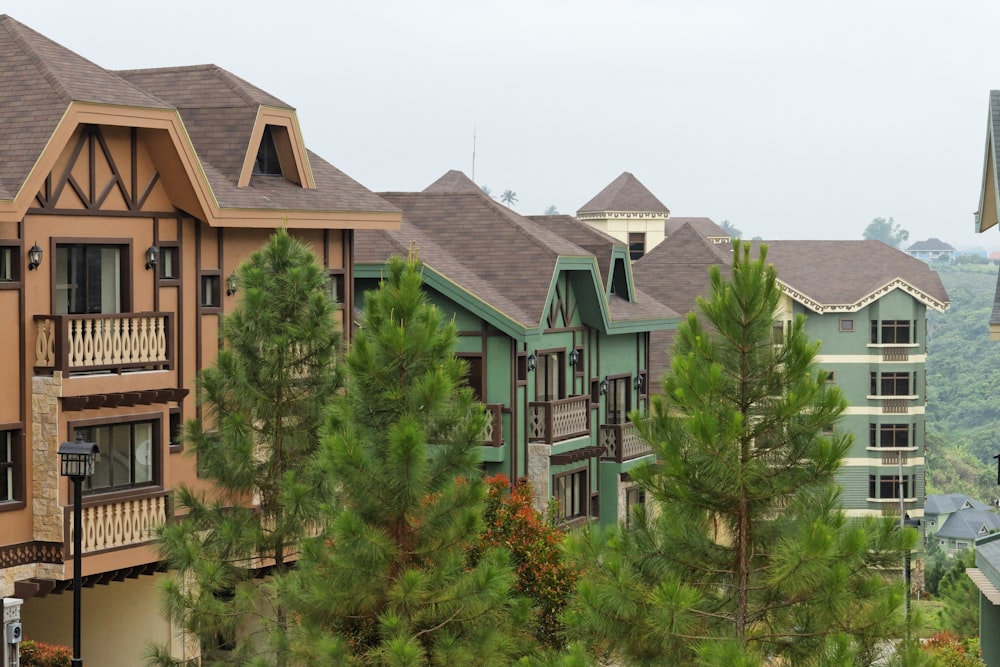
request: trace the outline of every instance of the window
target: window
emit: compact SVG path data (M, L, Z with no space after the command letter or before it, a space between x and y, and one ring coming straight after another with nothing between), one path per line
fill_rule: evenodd
M871 372L870 395L877 396L911 396L911 384L915 386L915 378L911 378L911 374L907 373L882 373L880 379L876 372Z
M123 312L124 297L122 287L122 276L127 275L125 261L128 246L87 244L59 244L56 249L56 314L90 314Z
M151 485L155 483L156 435L158 422L154 421L111 424L76 428L74 433L83 435L84 440L97 443L100 449L100 455L95 465L95 473L85 481L84 491L99 492Z
M645 491L637 486L631 486L626 491L626 525L630 525L632 513L632 508L638 505L645 505L646 501Z
M281 176L282 174L276 145L271 126L267 125L264 129L253 169L253 175L276 176Z
M631 390L629 378L608 378L608 390L606 394L606 424L622 424L626 422L630 407Z
M910 433L912 428L910 424L870 424L870 447L909 447L911 439Z
M881 476L873 475L869 475L869 498L894 499L900 499L900 479L898 475ZM902 476L902 490L904 499L910 497L910 480L909 476Z
M968 548L968 543L963 541L956 541L955 548L956 551L959 551L964 550Z
M565 376L567 367L564 351L539 353L537 355L535 377L535 400L548 402L564 398L566 389Z
M179 263L179 248L175 246L161 246L158 263L159 277L162 280L174 280L180 278Z
M911 335L914 328L909 320L877 320L871 322L871 343L894 344L908 344L912 342Z
M20 280L20 270L19 261L20 255L19 248L10 246L0 246L0 282L15 282Z
M4 503L22 500L21 479L21 453L22 443L21 430L0 430L0 503Z
M341 308L344 306L346 297L345 284L345 276L343 272L335 273L331 272L329 275L329 293L330 297L335 299L337 306Z
M471 387L474 396L477 401L484 402L484 363L482 355L468 354L457 354L457 356L468 364L468 370L465 379L469 387Z
M586 468L577 471L555 476L553 482L554 496L559 503L558 516L566 521L587 515L589 497L589 488Z
M630 257L633 261L637 260L643 256L645 251L645 233L641 232L630 232L628 236Z
M201 276L201 306L204 308L221 308L220 275L216 274L207 274Z
M842 332L854 332L854 320L852 319L844 318L840 320L839 330Z
M171 453L182 452L184 444L182 435L183 433L183 422L181 408L171 408L169 415L169 448Z

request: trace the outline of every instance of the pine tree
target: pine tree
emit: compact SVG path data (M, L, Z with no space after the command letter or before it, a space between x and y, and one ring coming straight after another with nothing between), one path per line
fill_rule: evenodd
M366 295L359 331L346 358L346 394L335 404L323 441L318 464L338 491L324 536L306 544L296 571L285 578L283 587L300 624L295 642L299 658L307 664L417 665L422 664L507 664L518 642L511 622L527 622L527 604L511 598L514 580L507 552L490 549L471 567L466 557L480 530L485 488L478 466L478 450L486 424L484 412L464 380L466 365L454 356L456 329L427 301L418 260L391 259L379 289Z
M199 474L213 489L206 494L181 485L176 496L178 519L162 529L160 547L164 559L177 574L166 587L164 607L172 620L200 638L205 664L285 664L287 611L270 586L253 577L255 571L281 575L297 557L301 538L314 533L323 489L311 463L318 445L325 407L341 385L337 361L340 345L325 273L306 246L281 229L237 271L242 300L231 313L222 318L220 334L225 343L214 366L205 369L198 380L198 398L203 418L188 420L183 435L197 459ZM170 663L162 648L156 652L159 663Z
M634 664L761 665L780 655L796 664L869 664L884 649L886 637L901 636L902 579L882 574L901 565L904 551L916 542L913 530L900 531L890 519L845 519L834 476L850 444L849 435L828 431L847 403L814 362L819 345L806 339L802 316L791 321L779 341L773 336L781 293L774 268L766 263L766 245L753 260L750 245L735 241L731 279L713 266L710 293L680 326L662 396L654 397L651 419L639 422L640 432L657 453L657 462L631 471L656 510L638 511L629 528L620 527L607 539L592 534L575 546L586 570L570 622L579 633Z

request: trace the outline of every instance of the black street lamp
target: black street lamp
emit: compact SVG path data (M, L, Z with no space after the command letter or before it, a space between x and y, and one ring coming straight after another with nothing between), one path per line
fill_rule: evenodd
M74 487L74 556L73 599L73 657L71 663L72 667L82 667L80 631L81 613L82 525L82 486L85 479L93 474L95 460L100 451L97 443L85 442L82 433L78 433L75 442L63 442L57 450L61 460L61 475L72 479Z

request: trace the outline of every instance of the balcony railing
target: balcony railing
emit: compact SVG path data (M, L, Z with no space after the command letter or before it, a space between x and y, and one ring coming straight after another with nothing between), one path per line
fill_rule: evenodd
M502 416L503 404L485 404L485 411L489 420L484 431L483 440L484 445L497 447L503 445L502 420Z
M173 356L171 313L133 313L127 314L53 315L36 315L35 371L61 371L65 374L101 371L120 371L128 369L167 369L172 366Z
M549 444L590 434L590 396L582 395L553 401L529 403L529 440L535 442L544 442Z
M82 553L86 554L150 543L155 538L157 528L165 522L169 513L168 492L161 491L147 496L84 505L81 518L83 531L81 538ZM67 543L65 553L73 555L73 507L67 505L64 509Z
M604 450L603 458L622 462L652 453L651 447L639 435L633 421L622 424L606 424L600 426L600 443Z

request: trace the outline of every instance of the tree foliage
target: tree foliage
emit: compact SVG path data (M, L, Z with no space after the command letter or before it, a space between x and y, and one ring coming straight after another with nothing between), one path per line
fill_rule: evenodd
M516 575L516 592L533 601L534 629L535 638L541 646L554 649L563 647L565 643L563 627L559 617L568 601L579 575L564 558L561 549L564 533L550 523L534 508L531 487L526 483L519 483L512 488L506 475L500 474L486 480L489 488L483 516L484 530L472 552L472 559L475 563L483 551L490 548L509 548Z
M507 189L502 193L500 197L500 201L509 207L515 207L518 202L518 198L517 194L513 190Z
M956 555L950 567L941 578L938 588L939 596L944 605L940 611L941 628L963 638L977 637L979 632L979 590L973 582L966 574L966 568L975 567L975 553L971 548Z
M719 227L729 236L734 239L738 238L742 238L743 234L742 231L737 228L728 220L723 220L719 223Z
M203 417L186 422L183 437L196 457L199 473L211 486L210 495L181 484L176 495L178 519L162 528L160 546L164 559L177 574L166 587L164 605L171 619L201 639L206 664L283 663L287 612L268 586L252 578L251 568L266 568L279 576L297 555L299 544L317 520L317 478L310 463L317 448L325 404L340 386L337 359L339 344L325 273L306 246L281 229L236 272L243 299L222 321L220 334L225 343L214 365L204 370L198 380L198 399ZM260 596L266 596L273 614L259 614ZM168 662L163 651L159 651L160 662Z
M345 396L335 401L316 463L337 490L337 502L329 508L324 534L306 543L296 571L283 579L282 589L299 621L295 644L298 659L308 664L353 664L406 665L431 664L507 664L518 645L514 624L527 620L527 605L511 597L514 580L506 550L486 550L473 566L465 558L481 528L481 506L486 490L478 470L478 451L487 419L465 382L466 365L454 356L456 329L426 300L419 261L391 259L379 289L366 296L360 329L345 360L348 370Z
M963 493L988 503L997 495L996 464L992 457L1000 452L1000 408L992 398L1000 393L1000 376L989 370L1000 366L1000 344L989 340L988 323L990 319L997 278L997 267L965 266L959 267L937 267L938 272L952 304L944 313L928 312L927 394L927 455L928 493Z
M802 316L793 321L778 346L771 339L780 295L773 266L766 264L766 246L752 259L750 245L735 242L731 280L712 267L710 293L680 326L662 396L654 397L651 420L639 422L639 430L657 454L657 462L633 469L630 473L657 507L605 536L592 534L574 544L587 574L578 585L579 597L569 617L576 632L633 664L761 665L779 655L795 664L872 664L886 638L902 635L902 583L898 576L889 578L881 573L900 566L904 552L916 543L914 530L899 531L891 519L848 520L842 512L834 476L850 443L848 434L822 434L846 408L846 401L815 363L818 344L807 339Z
M873 219L864 230L863 237L866 240L878 240L893 247L898 247L909 238L909 232L903 228L891 217L887 219L880 217Z

